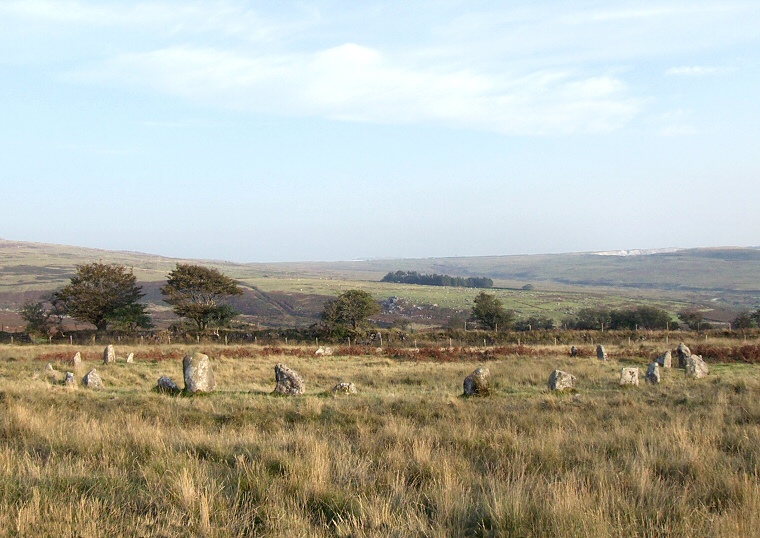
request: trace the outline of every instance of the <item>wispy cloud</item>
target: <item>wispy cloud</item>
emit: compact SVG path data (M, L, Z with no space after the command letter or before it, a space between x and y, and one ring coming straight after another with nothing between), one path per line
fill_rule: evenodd
M687 77L696 77L720 75L732 72L735 69L721 67L709 66L701 66L698 65L694 66L686 66L674 67L667 70L665 74L668 76Z
M760 8L748 2L677 1L602 3L593 8L574 7L558 2L531 8L480 10L455 2L440 7L447 15L422 18L404 3L368 8L310 3L285 13L271 7L251 9L248 4L231 0L216 2L89 2L82 0L13 0L0 3L0 15L49 25L80 38L91 33L87 59L74 60L65 76L80 83L136 86L207 105L279 115L323 117L347 121L390 123L426 122L512 134L606 132L619 129L640 115L650 96L638 95L620 68L639 58L702 46L706 29L718 37L760 34L751 21L760 14ZM670 68L668 77L719 74L719 68L694 66ZM388 18L381 26L394 29L393 38L373 28L375 17ZM103 29L109 30L109 47L101 48Z

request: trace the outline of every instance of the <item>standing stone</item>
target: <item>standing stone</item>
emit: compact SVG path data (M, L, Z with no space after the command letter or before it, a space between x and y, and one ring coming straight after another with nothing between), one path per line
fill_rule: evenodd
M577 357L578 355L578 349L577 347L573 345L571 348L570 353L571 357Z
M183 366L185 390L192 394L198 392L210 392L215 390L215 376L208 356L199 352L195 352L192 356L188 355L183 358Z
M686 368L686 364L687 360L691 355L690 350L682 341L677 348L677 352L679 360L679 368Z
M485 396L489 394L490 390L489 382L490 376L490 371L486 366L478 368L465 378L463 382L464 396Z
M72 362L73 366L75 367L79 366L82 362L81 354L78 350L74 356L73 355Z
M97 369L92 369L84 376L83 381L83 386L94 389L103 389L104 387L102 380L96 370Z
M630 367L628 368L622 368L619 381L620 385L628 385L639 386L639 369L636 367Z
M72 387L76 387L76 382L75 377L73 372L66 372L64 382L65 386Z
M177 384L170 378L166 376L163 376L158 379L156 390L160 392L172 394L179 394L180 390Z
M548 383L549 390L556 391L560 391L568 389L573 389L576 381L576 377L566 372L559 370L554 370L551 374Z
M126 359L126 363L133 363L134 361L134 353L132 352L130 352Z
M316 355L330 356L334 354L332 349L333 348L320 346L316 351L315 354Z
M658 365L664 368L671 368L672 364L672 354L670 350L667 350L664 354L658 357L655 361Z
M335 385L332 390L332 394L344 394L348 395L357 394L357 389L354 383L348 382L342 382Z
M275 366L276 386L273 393L285 395L296 395L303 394L305 390L305 385L303 380L299 374L282 363Z
M603 345L599 344L598 346L597 344L597 358L604 361L608 360L608 355Z
M660 384L660 373L659 371L660 363L654 360L648 367L646 374L646 381L651 384Z
M53 382L57 382L58 374L58 373L54 368L52 364L53 363L47 363L45 370L45 375L47 379Z
M103 364L109 364L116 361L116 356L114 347L111 343L104 349L103 358Z
M686 376L698 379L702 378L709 374L709 368L700 355L690 355L686 360L685 371L686 369Z

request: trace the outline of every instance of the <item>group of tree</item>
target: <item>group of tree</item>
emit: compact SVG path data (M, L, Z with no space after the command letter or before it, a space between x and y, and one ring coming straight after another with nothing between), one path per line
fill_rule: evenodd
M27 332L51 334L59 329L64 316L93 325L98 332L114 329L131 333L138 328L149 328L154 326L144 304L139 301L145 296L132 270L122 265L96 262L77 266L76 273L67 285L52 294L49 300L27 303L22 307L20 314L27 323ZM160 289L165 301L172 306L175 314L192 322L199 331L203 331L211 324L219 326L227 324L237 313L222 299L244 293L236 282L215 269L189 264L179 264L170 272L166 285Z
M732 320L731 325L732 329L751 329L760 327L760 309L753 312L746 311L740 312L738 316Z
M421 274L415 271L400 271L390 272L384 276L380 281L384 282L438 286L478 288L489 288L493 287L493 280L486 277L462 277L434 274Z
M368 317L380 311L380 306L367 291L352 289L342 293L337 297L326 302L321 315L322 333L335 337L343 337L360 333L363 324Z
M673 321L669 313L659 308L650 306L639 306L631 308L620 309L598 308L586 308L579 310L575 316L564 321L564 326L570 329L587 330L621 330L626 329L633 330L640 329L657 330L677 326L677 322Z

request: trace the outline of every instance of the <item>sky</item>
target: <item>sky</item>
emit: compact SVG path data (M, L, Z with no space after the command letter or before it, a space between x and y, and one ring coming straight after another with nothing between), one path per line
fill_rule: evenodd
M180 1L0 0L0 238L144 252L174 257L259 262L527 254L678 247L760 246L760 1L457 1Z

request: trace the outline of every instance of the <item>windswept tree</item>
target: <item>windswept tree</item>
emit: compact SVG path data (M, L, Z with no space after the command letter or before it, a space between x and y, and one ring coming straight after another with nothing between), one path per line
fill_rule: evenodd
M511 325L515 317L513 312L504 308L500 300L495 295L482 292L474 299L474 305L471 313L472 319L478 322L484 327L491 330L496 330L500 327L506 329Z
M54 293L52 299L53 304L64 313L80 321L91 323L100 332L106 330L110 324L120 324L129 318L134 326L150 326L150 319L145 310L145 305L138 302L143 296L142 287L136 284L136 278L132 270L120 265L96 262L77 266L76 273L68 285Z
M371 315L380 311L380 306L367 291L352 289L341 293L338 297L327 302L324 307L321 317L324 324L334 333L347 328L357 331L365 320Z
M230 306L222 302L226 298L236 295L241 295L243 291L235 280L212 268L189 264L177 264L175 269L170 272L166 285L161 288L161 292L166 302L173 306L173 311L179 316L190 320L195 323L199 331L204 331L210 324L219 325L226 325L237 313Z
M25 303L19 311L19 314L26 323L25 329L28 334L45 335L50 335L55 332L57 325L57 318L50 309L46 308L45 301L42 301Z

